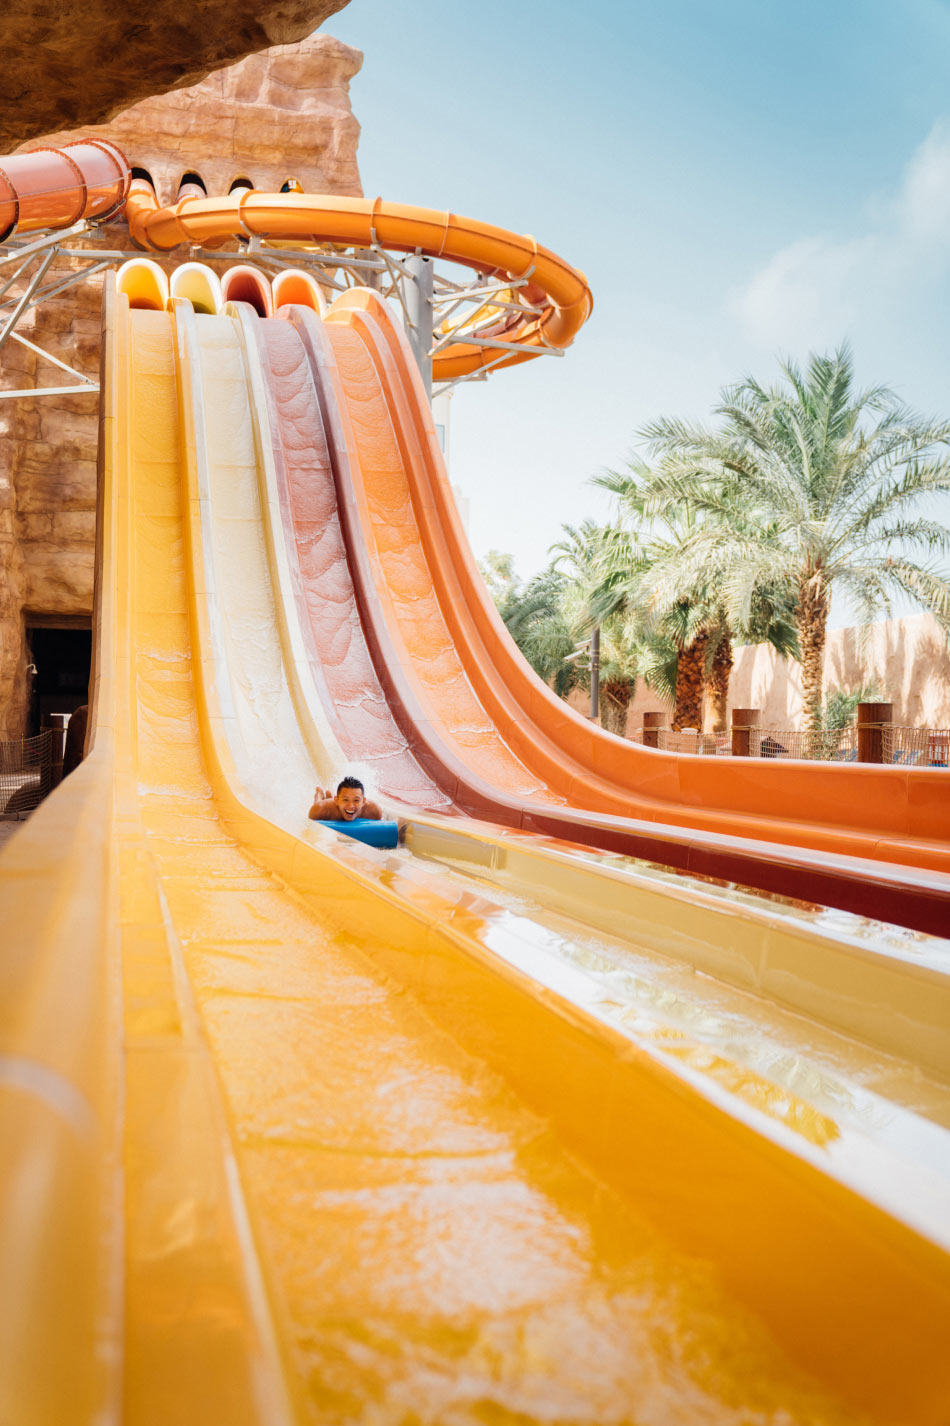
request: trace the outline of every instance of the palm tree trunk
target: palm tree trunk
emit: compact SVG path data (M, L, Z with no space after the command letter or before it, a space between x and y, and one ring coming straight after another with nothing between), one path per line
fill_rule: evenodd
M712 722L712 732L723 733L727 726L727 708L729 684L733 665L733 652L730 633L726 632L721 636L715 652L709 678L710 709Z
M630 679L608 679L602 682L600 707L602 727L620 736L625 736L628 712L634 686Z
M802 659L802 674L805 730L816 735L822 727L823 669L827 619L830 605L830 592L820 570L802 580L796 614Z
M703 703L705 684L705 657L708 635L702 632L687 648L680 650L677 661L677 669L674 714L672 728L677 731L687 728L694 728L702 732L703 722Z

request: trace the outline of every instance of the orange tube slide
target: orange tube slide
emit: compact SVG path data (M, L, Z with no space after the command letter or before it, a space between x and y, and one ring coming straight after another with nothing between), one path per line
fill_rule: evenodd
M433 377L440 381L475 372L484 366L504 367L528 360L542 349L568 347L591 312L592 297L584 275L532 238L450 213L369 199L300 194L264 194L245 189L220 197L186 197L173 206L161 208L150 183L135 179L125 208L132 240L152 250L169 251L183 243L213 247L229 239L251 237L337 244L367 248L374 245L459 262L484 273L529 280L528 294L541 315L527 314L504 332L504 340L522 348L505 355L494 348L461 341L444 348L433 360Z
M465 811L483 817L882 917L939 933L950 915L950 817L942 773L889 768L724 763L652 752L603 733L572 713L531 674L489 605L458 524L415 366L383 302L359 290L337 300L323 329L312 315L293 315L310 347L330 429L335 424L338 495L357 595L378 675L408 744L429 774Z
M84 219L105 219L122 207L129 193L131 174L127 159L116 146L106 141L86 139L55 148L45 148L5 157L0 165L0 243L18 232L66 228Z

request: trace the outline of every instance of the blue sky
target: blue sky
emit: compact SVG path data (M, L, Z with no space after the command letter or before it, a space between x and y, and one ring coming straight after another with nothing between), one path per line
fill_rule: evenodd
M600 469L621 464L640 427L659 414L707 416L720 387L750 371L769 379L778 351L800 358L849 338L862 380L887 382L919 409L944 414L950 409L950 91L950 5L942 0L651 0L590 0L586 2L485 0L478 6L437 0L353 0L324 27L366 56L350 93L361 126L360 165L365 193L464 213L532 234L586 272L595 296L595 313L564 359L543 359L458 390L453 402L452 475L471 501L471 536L477 555L493 547L511 551L523 576L540 568L563 523L608 514L606 501L585 482Z

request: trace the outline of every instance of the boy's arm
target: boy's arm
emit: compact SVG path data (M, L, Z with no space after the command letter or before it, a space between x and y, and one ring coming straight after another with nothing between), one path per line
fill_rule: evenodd
M339 813L335 799L319 798L311 806L308 816L310 820L338 820Z

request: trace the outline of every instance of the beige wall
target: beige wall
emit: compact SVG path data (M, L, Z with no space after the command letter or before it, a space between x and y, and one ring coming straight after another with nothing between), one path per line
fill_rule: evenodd
M950 727L950 650L934 618L928 613L873 624L866 632L851 627L829 630L825 652L824 683L826 692L837 687L853 687L875 681L884 701L894 703L894 721L905 726ZM763 725L792 729L802 728L801 668L797 662L780 660L769 644L737 648L730 686L729 707L757 707L763 710ZM628 734L641 728L643 711L663 709L663 703L646 687L639 683L628 719ZM589 705L587 695L574 695L569 701L585 714Z
M824 690L875 683L884 700L894 704L894 722L908 726L950 727L950 651L937 623L929 613L876 623L866 630L842 627L829 631L825 651ZM801 667L797 662L780 660L768 644L737 649L728 707L760 707L764 725L799 729L802 725Z

